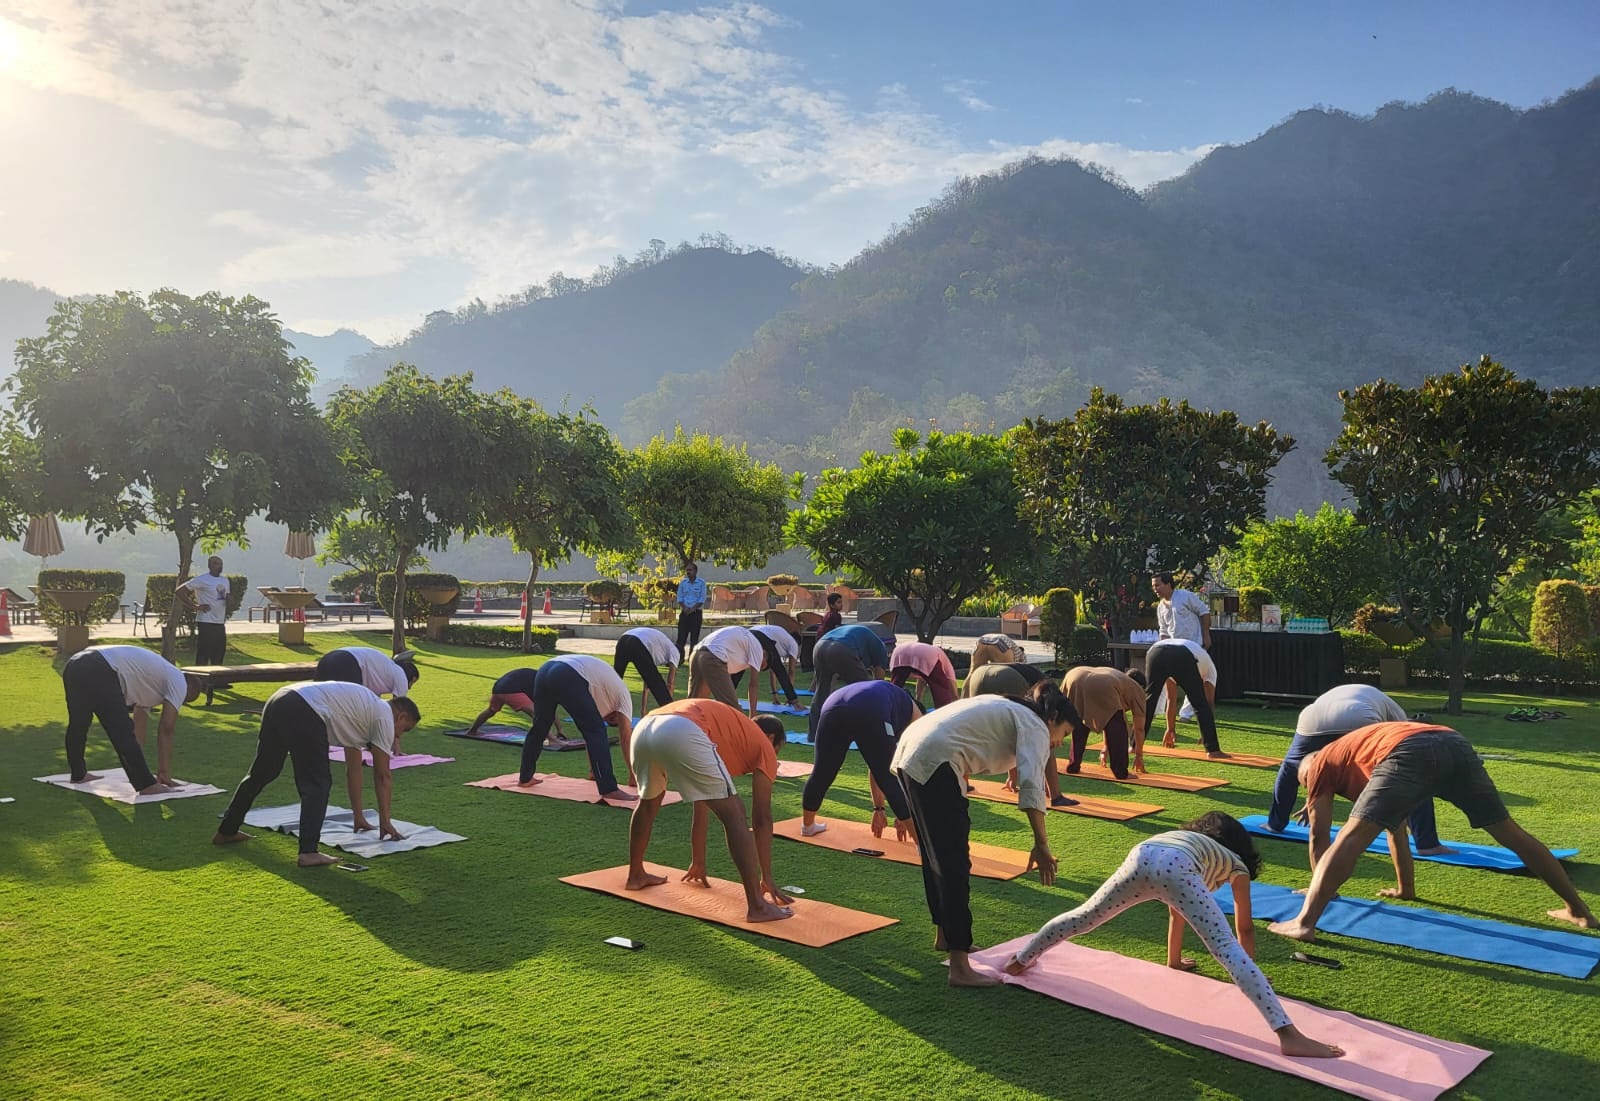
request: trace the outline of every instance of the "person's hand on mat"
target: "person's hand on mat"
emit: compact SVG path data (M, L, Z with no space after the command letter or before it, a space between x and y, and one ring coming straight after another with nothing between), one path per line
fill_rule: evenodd
M1293 815L1294 820L1302 826L1309 827L1310 817L1309 800L1298 808Z
M1163 746L1166 748L1176 748L1177 744L1176 740L1176 736L1174 732L1167 732L1163 737Z
M1380 889L1377 893L1377 897L1409 900L1413 900L1417 897L1414 892L1406 892L1398 887L1388 887Z
M780 906L787 906L794 902L794 898L769 882L763 881L762 886L762 894L764 898L769 898L776 904Z
M915 843L915 832L912 820L896 818L894 822L897 840L903 843L909 841Z
M1173 969L1181 971L1190 972L1197 970L1197 963L1192 957L1182 956L1175 962L1169 962L1168 966Z
M1041 883L1046 886L1052 885L1054 881L1058 862L1047 846L1035 844L1030 851L1029 859L1025 872L1030 871L1037 865Z
M1032 963L1022 963L1017 956L1013 955L1004 966L1006 973L1013 975L1020 975L1032 967Z
M699 862L692 862L681 878L682 882L689 883L704 888L709 889L708 875L704 864Z
M871 832L875 838L881 838L887 825L887 817L884 811L876 808L873 812L870 825Z
M352 829L357 832L362 832L374 828L362 813L358 812L353 817Z
M1135 755L1133 766L1133 771L1143 775L1148 772L1142 752Z
M386 822L380 821L379 836L380 840L388 840L401 841L405 839L403 835L396 829L392 822Z

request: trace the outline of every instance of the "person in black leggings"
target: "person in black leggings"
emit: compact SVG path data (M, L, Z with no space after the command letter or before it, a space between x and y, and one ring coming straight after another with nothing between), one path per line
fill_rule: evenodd
M534 707L530 732L523 745L518 785L530 786L536 783L535 773L545 737L555 720L558 707L566 710L585 741L590 764L600 797L632 801L636 796L621 790L613 769L607 722L628 723L630 728L624 732L624 744L631 733L631 696L618 677L617 687L621 697L614 706L618 709L603 714L589 680L575 665L588 655L564 655L548 660L537 669L532 696ZM613 670L591 657L608 677L614 675Z
M775 641L761 631L750 631L761 645L765 658L765 671L770 671L775 674L789 706L795 708L798 704L798 697L787 671L785 660ZM739 685L745 670L741 670L731 678L736 689Z
M1154 717L1157 703L1168 679L1173 680L1193 705L1207 755L1214 759L1226 757L1219 745L1214 712L1208 697L1198 658L1182 640L1164 640L1148 650L1145 671L1147 705L1141 747L1148 736Z
M614 653L613 669L620 676L625 676L630 664L637 670L647 692L654 697L659 707L673 701L673 695L668 680L662 677L660 667L664 665L672 670L671 679L675 682L675 670L679 663L680 651L663 631L650 627L639 627L628 631L618 639Z
M868 765L873 804L872 833L880 838L887 823L886 808L893 811L897 838L904 841L913 834L910 809L899 780L890 767L899 734L923 711L905 689L886 681L863 681L836 689L827 699L818 722L814 767L802 794L803 821L802 834L809 837L822 832L828 827L815 821L818 812L854 741Z

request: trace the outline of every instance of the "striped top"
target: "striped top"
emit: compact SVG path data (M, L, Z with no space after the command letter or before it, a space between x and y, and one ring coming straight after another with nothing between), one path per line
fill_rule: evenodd
M1207 889L1214 890L1241 873L1248 876L1248 869L1239 856L1215 839L1201 833L1179 830L1155 835L1141 844L1155 844L1180 849L1192 857Z

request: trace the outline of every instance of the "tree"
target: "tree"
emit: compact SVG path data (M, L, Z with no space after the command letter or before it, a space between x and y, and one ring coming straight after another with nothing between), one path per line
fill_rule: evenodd
M637 531L629 514L620 505L627 459L608 430L585 411L575 415L546 413L531 401L522 401L521 479L494 524L509 537L516 549L530 555L529 591L534 585L541 567L554 567L569 559L575 550L596 553L619 550L637 543ZM531 652L532 599L527 600L523 618L523 651Z
M1382 380L1343 393L1343 429L1324 457L1333 477L1351 491L1358 519L1376 530L1389 544L1403 609L1423 623L1441 619L1451 630L1448 714L1460 714L1467 651L1466 634L1488 613L1497 581L1515 561L1537 550L1540 516L1565 507L1600 481L1600 387L1545 390L1486 357L1453 373L1429 377L1415 390Z
M680 425L670 439L660 434L635 453L624 483L623 502L636 521L641 549L662 561L695 562L706 560L738 569L752 568L785 549L783 530L789 504L798 494L799 477L789 478L775 465L753 461L743 445L734 446L705 434L686 435Z
M309 399L310 363L290 354L279 323L265 303L251 297L235 300L211 292L196 298L161 289L146 299L130 292L57 304L44 336L18 341L13 389L17 414L32 436L43 474L44 504L66 517L80 519L100 537L148 524L172 533L178 542L178 581L189 578L194 548L245 542L244 521L264 510L268 520L301 530L322 526L345 505L346 485L327 426ZM163 634L163 655L173 657L176 618L168 614Z
M1264 422L1248 427L1229 411L1211 412L1169 402L1130 407L1098 387L1070 420L1029 420L1010 434L1024 514L1059 556L1063 578L1083 595L1087 607L1110 622L1113 637L1125 635L1148 589L1151 569L1166 569L1204 579L1208 563L1220 549L1234 544L1247 523L1264 515L1266 490L1273 467L1295 444Z
M1228 571L1241 583L1266 588L1299 614L1322 616L1335 626L1347 623L1359 606L1389 595L1389 577L1383 541L1357 520L1353 512L1325 504L1310 518L1300 511L1294 518L1252 522L1244 532L1235 551L1227 556Z
M521 400L506 390L490 396L473 390L471 374L436 380L403 363L392 366L380 382L367 390L341 389L329 402L329 419L344 444L343 460L355 483L358 512L393 540L396 585L394 608L406 607L406 567L419 548L442 552L457 531L465 538L493 529L517 485L523 457L519 446L523 440ZM404 648L404 621L396 616L391 645L395 653Z
M360 584L375 591L377 575L394 569L397 553L392 536L380 526L358 516L346 515L338 518L321 541L322 546L316 560L321 565L340 564L361 577ZM429 564L428 556L415 550L407 563L406 571L425 570Z
M920 640L929 643L965 600L1005 580L1032 562L1032 532L1018 514L1019 495L1006 445L997 436L932 432L924 443L913 430L902 428L894 433L895 453L865 452L856 468L825 470L807 505L789 517L790 540L807 547L825 570L849 569L897 597L908 611Z
M1562 656L1567 655L1592 635L1587 594L1577 581L1554 579L1541 582L1537 587L1530 620L1530 636L1534 645Z

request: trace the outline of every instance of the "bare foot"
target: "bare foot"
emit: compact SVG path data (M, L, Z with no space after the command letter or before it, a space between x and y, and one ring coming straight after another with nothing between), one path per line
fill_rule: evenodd
M1298 919L1273 923L1268 926L1269 931L1288 938L1304 942L1313 942L1315 938L1315 928L1307 928L1301 925Z
M1454 849L1443 845L1433 846L1434 847L1423 848L1419 847L1416 851L1418 855L1425 856L1431 856L1452 854L1458 851Z
M967 953L952 953L949 960L948 983L951 987L964 988L980 988L1001 985L1002 980L997 977L976 971L970 966Z
M225 834L219 831L214 836L212 842L215 845L221 845L242 842L253 839L253 835L242 832L237 832L229 834Z
M102 777L98 774L86 773L82 778L75 780L69 780L70 783L77 784L100 780Z
M1342 1056L1345 1052L1341 1047L1316 1041L1306 1036L1291 1024L1278 1031L1281 1052L1286 1055L1297 1057L1329 1058Z
M332 865L341 862L339 857L318 852L299 855L297 859L298 867L314 867Z
M638 890L666 883L666 876L641 871L637 873L630 873L624 889L631 890Z
M158 795L170 793L179 790L179 785L173 785L157 782L137 791L139 795Z
M519 779L516 786L526 788L538 785L543 782L537 775L525 781Z
M1570 907L1564 907L1547 911L1548 916L1554 919L1570 923L1582 928L1589 929L1600 928L1600 924L1592 913L1586 909L1581 913L1574 913Z
M1231 756L1225 752L1219 750L1217 751L1208 751L1207 754L1208 759L1218 760L1223 759L1227 759Z
M601 793L600 799L614 803L630 803L637 802L639 798L637 794L628 792L619 787L609 792Z
M747 912L747 921L754 923L759 922L766 922L785 919L793 916L793 909L788 906L782 906L776 905L763 899L758 905L752 905Z

